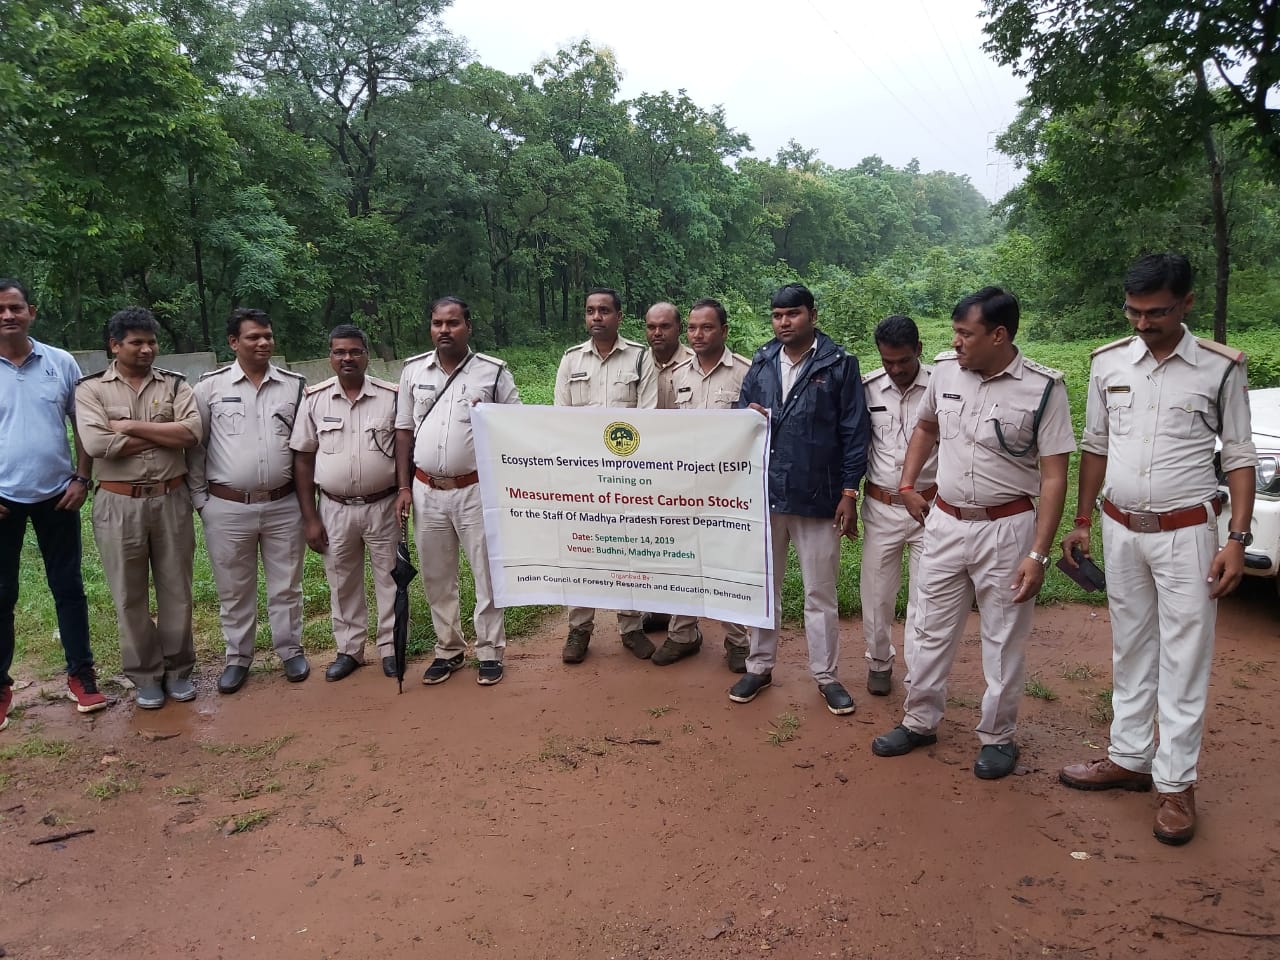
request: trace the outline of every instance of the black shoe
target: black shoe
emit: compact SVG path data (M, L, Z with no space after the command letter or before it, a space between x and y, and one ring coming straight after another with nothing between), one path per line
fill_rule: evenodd
M579 628L572 628L569 633L562 652L562 661L567 664L577 664L583 662L587 654L591 637L591 631Z
M243 686L249 674L249 667L237 665L227 665L222 672L217 683L217 690L223 694L234 694Z
M656 613L647 613L643 615L641 628L645 633L664 631L668 629L670 621L670 614Z
M429 685L441 683L447 680L453 672L461 668L464 663L464 655L460 653L449 659L439 658L434 659L423 675L423 683Z
M663 645L652 653L651 662L656 665L663 666L672 664L683 658L696 655L700 650L702 643L702 636L700 630L696 630L695 640L687 642L680 642L674 641L669 638L664 641Z
M651 658L655 651L654 645L643 631L628 631L622 635L622 644L637 658L642 660Z
M480 685L494 685L501 681L504 672L502 661L481 661L478 668L477 683Z
M891 691L892 668L887 670L868 670L866 686L869 693L876 696L887 696Z
M872 742L871 747L873 753L878 756L889 757L904 755L921 746L931 745L937 742L936 733L920 734L912 731L900 724L888 733L875 738Z
M981 779L992 780L1003 778L1014 771L1020 750L1014 742L999 744L990 744L982 747L974 764L973 771L975 776Z
M739 646L725 643L725 657L728 668L731 672L742 674L747 673L747 660L750 650L744 646Z
M753 700L760 691L771 685L771 673L759 674L748 673L735 683L729 692L730 700L737 703L747 703Z
M325 673L325 680L330 681L338 681L345 678L363 665L352 656L344 654L338 654L334 662L329 665Z
M856 709L855 701L845 688L838 682L833 682L819 686L819 690L823 697L830 712L836 715L846 715L854 713Z
M302 682L308 678L310 671L310 666L304 654L299 654L284 660L283 667L286 678L291 682Z
M394 656L389 656L381 658L382 668L385 676L389 678L395 678L397 674L396 660Z

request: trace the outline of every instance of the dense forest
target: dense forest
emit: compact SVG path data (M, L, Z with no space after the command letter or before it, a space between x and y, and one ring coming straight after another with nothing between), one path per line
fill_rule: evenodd
M217 348L227 310L242 303L268 308L290 356L315 355L332 325L350 320L369 330L387 356L405 356L425 342L425 306L438 294L454 292L471 301L482 344L559 345L580 335L582 291L595 284L616 285L633 317L658 300L720 296L736 322L767 336L763 307L770 287L797 278L816 288L828 332L855 340L888 311L943 315L961 294L984 282L1007 283L1025 301L1031 336L1070 338L1118 329L1118 277L1144 247L1185 249L1200 267L1204 315L1212 317L1216 290L1233 329L1270 322L1279 303L1276 162L1257 120L1233 105L1229 71L1207 80L1199 47L1181 61L1166 55L1168 37L1114 52L1116 79L1086 92L1034 83L1051 67L1035 46L1051 29L1030 14L1045 3L988 1L988 52L1033 77L1025 107L1000 144L1027 172L1022 184L991 207L966 177L867 157L851 169L835 169L794 141L770 159L754 158L748 132L734 129L724 107L697 105L681 90L620 98L620 67L609 48L581 41L513 76L482 65L438 19L447 0L147 0L93 3L5 0L0 17L7 48L0 72L0 271L32 283L45 338L73 347L100 346L104 316L129 301L153 308L175 350ZM1138 4L1071 1L1058 7L1139 9ZM1152 0L1142 10L1177 7Z

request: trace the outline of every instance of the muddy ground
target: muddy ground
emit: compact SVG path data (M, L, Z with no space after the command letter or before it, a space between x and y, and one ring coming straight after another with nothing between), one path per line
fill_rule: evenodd
M1280 625L1274 593L1262 586L1224 602L1199 792L1201 834L1186 848L1165 847L1152 839L1153 795L1078 793L1056 784L1058 766L1105 750L1110 628L1105 610L1080 606L1039 610L1029 663L1055 700L1026 697L1020 732L1024 770L1002 782L979 782L971 774L980 679L974 619L960 657L938 745L899 759L876 759L867 745L900 719L901 686L886 700L864 694L860 624L846 622L842 675L859 701L856 715L839 719L827 713L804 667L803 641L789 632L773 687L749 705L732 705L715 625L700 656L663 669L632 659L603 615L587 663L570 669L558 660L563 623L552 617L538 636L511 644L503 683L481 689L469 668L441 686L424 687L418 663L402 696L373 666L336 685L323 681L321 660L307 683L287 684L278 670L257 673L234 698L214 693L217 666L205 666L196 702L137 712L126 699L93 719L80 719L51 680L18 690L19 716L0 737L0 750L21 754L0 762L0 944L10 957L366 958L375 957L666 958L776 957L789 958L1272 958L1280 956ZM94 832L39 846L30 841L82 828Z

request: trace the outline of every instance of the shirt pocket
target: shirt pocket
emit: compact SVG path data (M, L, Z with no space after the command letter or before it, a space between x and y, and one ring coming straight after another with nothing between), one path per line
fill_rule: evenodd
M994 451L1009 455L1021 456L1030 444L1032 436L1032 415L1026 412L1001 408L999 404L994 404L989 412L984 416L980 426L977 438L978 443Z
M938 401L937 412L939 428L939 435L941 439L954 439L960 435L962 418L964 411L964 400L943 397Z
M1108 433L1112 435L1124 436L1130 433L1132 429L1132 412L1133 396L1131 391L1108 391L1106 395L1106 402L1108 429Z
M625 407L635 407L638 402L638 389L639 375L633 370L617 371L610 380L608 401L610 406Z
M174 403L166 401L158 403L152 407L151 421L159 423L171 423L174 419Z
M215 404L210 411L212 432L220 436L240 436L244 434L245 424L245 416L242 403L224 403Z
M577 372L572 374L568 384L568 391L571 406L588 406L592 404L591 389L591 378L589 372Z
M366 448L371 451L380 453L389 458L394 458L394 422L390 419L379 419L372 422L366 430Z
M1171 411L1171 418L1176 436L1185 439L1201 439L1213 436L1215 432L1210 426L1218 419L1214 402L1208 397L1201 394L1187 394L1176 401Z
M890 410L871 410L870 418L874 439L881 444L891 443L896 432L897 426L897 419Z
M288 439L292 433L297 409L293 403L276 405L270 412L270 424L273 434Z
M117 405L104 405L104 412L108 421L117 420L130 420L135 419L131 407L127 405L115 404Z
M412 390L413 420L415 428L421 424L435 404L438 394L435 385L414 384Z
M736 391L721 389L717 389L714 393L711 399L711 407L717 409L733 409L738 399L738 392Z
M325 419L316 425L318 449L325 454L336 454L341 453L344 447L345 421L338 419Z

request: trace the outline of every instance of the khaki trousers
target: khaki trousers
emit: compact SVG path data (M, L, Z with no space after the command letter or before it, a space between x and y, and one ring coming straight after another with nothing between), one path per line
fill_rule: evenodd
M902 554L907 549L909 570L908 599L903 634L903 649L906 671L904 681L908 684L918 636L917 617L918 570L925 528L914 520L903 506L885 504L868 496L862 504L862 556L860 570L860 590L863 626L869 669L877 671L891 670L896 656L892 635L896 617L896 603L901 584Z
M459 591L459 546L465 552L474 580L476 598L473 621L476 634L475 655L480 661L501 661L506 642L503 613L494 603L479 484L451 490L436 490L415 479L413 490L415 518L414 531L424 588L436 636L435 657L447 659L465 652L466 644L461 625Z
M328 540L323 562L330 589L331 616L337 652L363 662L369 624L365 570L367 550L377 606L378 616L375 636L379 657L393 656L394 603L396 587L391 575L395 562L399 535L394 496L371 504L340 504L321 494L319 512Z
M836 681L839 646L839 626L836 589L840 555L840 535L833 526L833 518L816 518L772 512L770 516L773 555L775 620L773 629L752 628L747 668L751 674L769 674L775 664L781 618L781 599L789 545L795 543L805 593L804 624L811 672L819 685Z
M670 619L667 636L669 640L682 644L693 643L698 638L698 618L690 616L673 614ZM733 648L748 648L750 639L750 629L743 625L721 621L724 634L724 645L726 650Z
M1116 764L1137 772L1150 772L1160 792L1179 792L1196 782L1214 647L1216 601L1209 598L1208 573L1218 545L1217 529L1211 514L1204 524L1165 532L1135 533L1104 515L1102 532L1113 640L1113 717L1109 755ZM1155 724L1158 715L1160 741L1157 748Z
M274 651L282 661L302 653L302 578L305 549L300 507L294 495L269 504L241 504L210 497L201 512L207 550L220 599L220 619L226 645L226 664L250 667L254 658L258 619L258 559L260 555L266 583L268 620Z
M912 679L904 707L904 725L915 733L935 732L944 712L948 680L970 607L976 595L980 618L982 663L986 684L977 732L982 745L1011 742L1015 733L1018 709L1024 693L1025 649L1034 611L1034 599L1015 605L1010 599L1018 565L1033 545L1036 513L1031 511L997 520L962 521L934 508L928 515L925 532L925 546L919 565L918 613L919 638L914 661L910 665Z
M105 576L112 593L117 616L123 673L138 687L159 685L165 679L189 678L196 660L192 630L192 579L194 540L191 498L185 484L164 495L150 498L131 498L99 489L93 499L92 524ZM156 597L156 619L151 620L148 582L153 579Z

